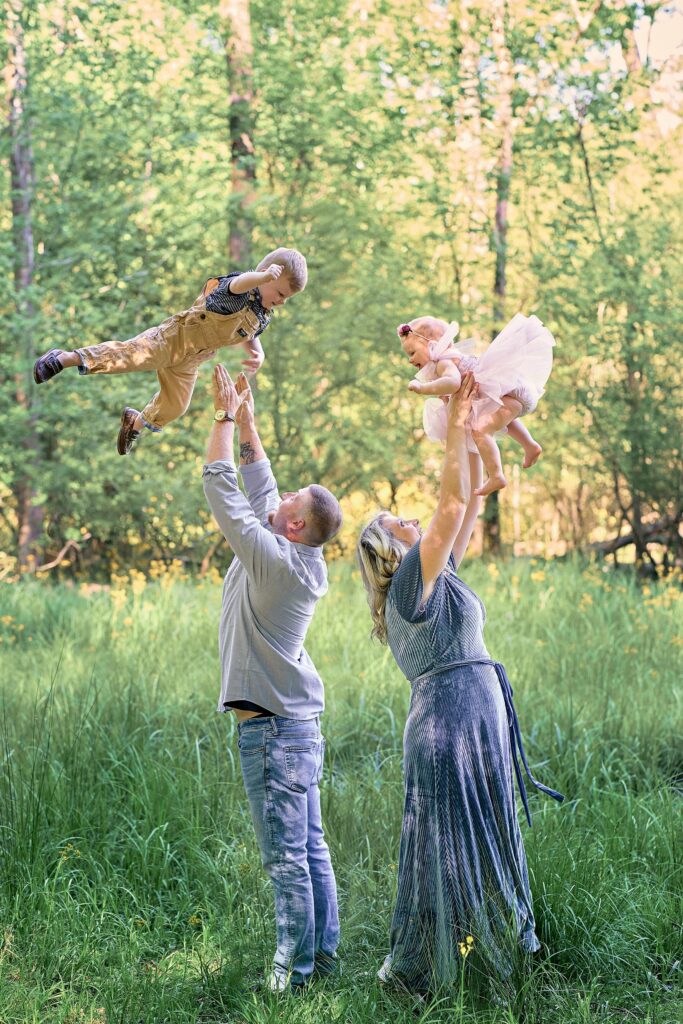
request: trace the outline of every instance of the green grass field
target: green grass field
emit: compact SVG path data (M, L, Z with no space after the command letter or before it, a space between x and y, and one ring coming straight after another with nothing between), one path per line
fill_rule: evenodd
M529 758L539 777L568 795L562 806L530 792L534 827L523 825L540 936L549 951L506 1005L485 1003L468 986L466 964L463 989L426 1006L380 991L374 975L387 948L402 809L401 742L410 689L385 649L368 641L370 620L359 580L347 565L332 566L330 594L320 605L306 645L325 678L328 704L322 725L328 740L322 807L341 893L343 976L298 997L275 998L250 990L274 949L270 887L258 860L240 778L234 720L214 713L219 686L216 638L221 589L215 581L120 579L111 589L41 583L5 585L0 593L0 670L2 674L2 754L0 834L0 1022L40 1024L342 1022L535 1022L632 1021L671 1024L683 1020L682 830L683 762L681 688L683 595L676 582L641 588L631 577L577 564L537 563L467 564L462 572L488 607L487 644L492 655L507 664Z

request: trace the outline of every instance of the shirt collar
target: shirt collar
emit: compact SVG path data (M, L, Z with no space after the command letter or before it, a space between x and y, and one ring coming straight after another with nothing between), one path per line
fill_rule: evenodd
M323 545L313 546L300 542L293 542L283 538L305 558L316 559L323 557ZM268 522L267 529L275 536L283 536L280 534L274 534L270 525Z
M272 309L269 309L264 306L261 297L260 291L257 286L253 291L254 296L253 301L255 306L267 317L272 317Z

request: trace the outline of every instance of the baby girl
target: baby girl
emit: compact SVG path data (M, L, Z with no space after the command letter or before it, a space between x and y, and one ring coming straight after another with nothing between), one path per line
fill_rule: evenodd
M443 398L459 390L462 373L472 371L479 387L469 422L473 443L480 454L489 478L474 493L483 496L507 486L494 434L508 432L524 449L523 468L529 468L540 456L542 449L519 419L535 409L551 371L554 339L538 318L517 314L497 336L481 357L473 356L474 339L453 343L460 327L431 316L420 317L399 326L397 332L411 364L420 370L408 389L424 395L441 397L427 399L423 418L426 435L433 440L445 440L447 415Z

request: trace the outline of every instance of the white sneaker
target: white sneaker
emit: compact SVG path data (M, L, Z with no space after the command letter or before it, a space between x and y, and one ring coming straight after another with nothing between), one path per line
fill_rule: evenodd
M385 961L377 973L378 980L383 984L391 984L395 981L391 972L390 965L388 960Z
M266 986L269 991L274 994L282 994L287 993L300 994L306 989L306 985L302 984L293 984L291 981L291 972L283 972L275 970L268 975L266 982Z
M266 985L269 991L273 993L282 993L287 991L290 987L290 974L273 971L267 977Z

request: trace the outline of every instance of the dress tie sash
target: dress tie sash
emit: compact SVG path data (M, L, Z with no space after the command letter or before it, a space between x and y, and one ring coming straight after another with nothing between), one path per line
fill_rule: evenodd
M559 802L565 800L563 795L539 782L531 773L523 745L519 723L513 700L513 690L508 678L503 664L486 658L475 658L451 663L425 673L411 681L412 686L431 677L456 668L477 664L489 665L495 669L502 691L507 714L512 756L518 785L529 826L532 824L525 785L519 762L520 755L528 778L536 788Z

